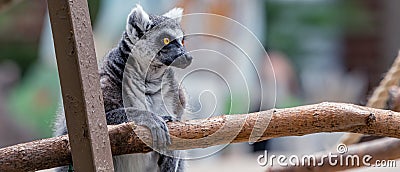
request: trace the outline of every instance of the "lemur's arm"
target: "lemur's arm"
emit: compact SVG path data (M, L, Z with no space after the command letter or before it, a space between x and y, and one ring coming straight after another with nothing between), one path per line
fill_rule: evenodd
M147 127L151 132L152 137L153 141L153 149L166 150L168 145L171 143L169 134L166 122L175 121L172 116L160 116L153 113L147 111L139 110L132 108L118 108L120 109L113 110L106 113L107 125L114 125L126 122L134 121L136 125L141 125Z

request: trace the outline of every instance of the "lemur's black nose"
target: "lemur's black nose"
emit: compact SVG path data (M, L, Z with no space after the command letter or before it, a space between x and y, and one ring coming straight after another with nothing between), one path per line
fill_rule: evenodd
M187 52L182 55L178 57L172 62L171 66L175 66L175 67L183 69L190 65L192 61L193 57L188 53Z

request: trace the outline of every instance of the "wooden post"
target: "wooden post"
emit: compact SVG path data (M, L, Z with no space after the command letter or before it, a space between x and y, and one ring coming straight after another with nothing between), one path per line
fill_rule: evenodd
M76 171L88 172L91 171L113 171L112 157L105 116L102 94L100 86L97 62L95 51L91 24L89 14L87 0L47 0L51 22L60 80L63 99L64 109L66 117L69 138L72 154L73 166Z

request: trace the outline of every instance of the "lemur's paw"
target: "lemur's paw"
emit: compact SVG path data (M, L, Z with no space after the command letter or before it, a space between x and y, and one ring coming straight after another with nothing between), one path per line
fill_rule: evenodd
M161 118L159 116L155 116L154 119L155 123L148 125L144 125L146 126L150 129L152 136L153 141L152 148L158 151L166 151L171 143L169 132L166 122Z
M168 150L168 147L171 143L170 136L168 130L167 125L163 118L163 117L154 114L150 112L142 111L140 111L133 115L127 115L130 116L130 121L134 121L137 125L141 125L146 127L150 130L152 137L152 144L151 146L155 151L164 152ZM129 110L127 113L129 114Z
M172 116L161 116L162 119L166 122L171 122L178 121L178 119Z

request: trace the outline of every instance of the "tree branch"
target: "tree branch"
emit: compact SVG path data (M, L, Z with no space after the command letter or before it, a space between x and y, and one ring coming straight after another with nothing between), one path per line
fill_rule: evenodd
M381 138L381 136L377 136L363 135L360 141L362 144L353 145L349 147L349 152L342 155L345 158L350 155L351 156L356 155L360 157L367 154L372 156L373 158L370 162L371 164L375 164L377 160L394 160L400 158L400 139L385 138ZM325 160L322 166L303 166L275 167L271 167L266 170L269 171L296 171L300 172L304 171L338 171L361 167L365 166L365 164L360 163L359 167L354 165L342 166L338 165L334 166L328 164L330 163ZM393 86L388 89L388 97L387 103L390 110L398 112L400 111L400 86ZM322 156L327 155L332 152L333 153L336 151L331 151L327 150L329 151L319 152L314 154L317 160L321 160ZM335 155L341 155L336 153ZM349 140L348 138L344 140Z
M400 138L400 113L391 111L371 108L349 104L341 103L327 103L318 104L282 109L272 109L267 111L238 115L227 115L215 117L203 120L194 120L182 122L176 122L168 123L168 126L172 142L168 149L180 150L198 148L202 148L211 146L231 143L266 140L270 138L289 136L298 136L321 132L354 132L373 135ZM65 165L71 163L71 159L68 136L64 135L58 137L40 140L8 147L0 149L0 168L3 171L27 171L45 169ZM113 155L117 155L152 151L152 149L142 142L140 138L146 143L151 143L151 138L149 130L142 126L137 126L133 123L127 123L114 126L109 126L109 134Z
M368 101L366 106L374 108L386 109L390 109L396 111L394 106L393 105L388 107L388 100L390 104L390 101L394 99L395 93L392 93L391 90L393 87L397 86L400 80L400 50L394 62L385 76L381 81L378 87L376 88L371 96ZM377 137L369 136L365 136L358 134L350 133L352 134L345 134L340 140L341 143L348 145L354 144L364 140L371 140L379 138ZM398 101L392 101L392 103L398 103Z

